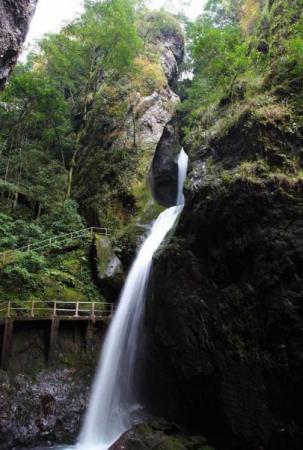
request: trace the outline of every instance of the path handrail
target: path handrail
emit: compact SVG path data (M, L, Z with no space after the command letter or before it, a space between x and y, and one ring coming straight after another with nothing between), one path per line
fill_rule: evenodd
M40 250L51 247L55 242L66 241L70 240L72 241L83 237L89 235L92 239L94 234L98 234L106 236L110 236L112 234L112 230L108 228L92 227L87 228L72 232L56 236L36 242L27 244L27 245L15 249L11 249L0 253L0 259L4 264L7 257L14 254L16 252L27 252L31 251Z
M51 319L55 317L60 318L69 318L106 319L112 317L114 310L114 306L112 303L90 302L81 301L71 302L59 300L48 301L43 302L36 300L24 302L24 304L15 306L13 302L9 301L0 308L0 320L13 318L14 319Z

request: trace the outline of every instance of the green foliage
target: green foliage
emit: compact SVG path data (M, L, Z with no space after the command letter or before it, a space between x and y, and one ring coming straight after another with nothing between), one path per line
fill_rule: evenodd
M33 252L28 253L20 253L16 255L15 264L8 264L3 267L1 271L1 280L5 287L13 291L17 287L24 295L26 290L30 289L36 289L43 286L40 279L36 275L36 273L41 270L45 267L45 259L44 257Z
M134 59L140 48L140 39L136 31L134 10L135 2L127 0L113 0L99 1L87 0L85 3L86 11L80 18L64 28L60 34L48 36L41 41L40 45L42 52L33 58L37 64L41 64L63 92L67 93L76 107L79 101L85 104L88 94L93 91L100 72L111 71L120 76L131 69Z
M58 203L52 210L49 214L43 215L39 221L40 226L45 230L51 233L55 236L57 236L79 230L85 228L85 224L83 218L79 215L76 203L72 200L68 200L63 203Z
M288 57L290 61L293 66L292 71L297 75L301 75L303 70L303 18L293 27L293 34L291 38L286 41L285 45L288 52Z
M239 10L242 4L243 4L243 0L227 0L223 1L213 0L208 0L208 2L206 3L204 15L210 19L214 26L221 27L232 25L238 25Z
M245 40L242 32L239 26L231 25L226 25L219 27L214 24L211 18L203 16L189 27L190 48L193 60L194 79L191 86L188 90L188 99L184 104L185 109L189 111L192 118L199 117L200 113L209 105L217 101L225 94L232 96L233 88L237 78L247 70L251 64L251 60L248 55L249 45Z
M264 89L264 84L280 83L294 76L300 76L303 68L303 41L302 0L288 2L284 0L278 0L274 2L254 0L240 0L236 2L225 0L210 0L207 5L205 14L188 26L189 48L191 54L194 77L192 81L186 83L186 97L183 108L187 113L187 122L184 129L188 142L193 142L197 135L207 134L206 130L212 128L215 122L228 123L230 116L234 115L233 110L237 110L241 113L243 106ZM281 106L275 105L272 112L281 110Z
M179 19L174 16L163 9L156 11L151 12L144 8L139 11L139 14L137 15L138 29L140 34L144 42L145 47L148 42L151 42L156 39L163 34L174 33L179 34L183 41L183 34Z
M58 249L56 242L40 262L37 254L30 254L27 259L15 253L20 247L87 227L78 210L77 199L81 205L81 214L87 216L91 224L122 228L136 209L142 208L141 204L135 205L135 182L142 183L141 164L145 151L140 145L136 107L140 98L166 86L167 82L159 59L158 38L171 31L179 33L182 39L182 31L177 19L164 11L147 13L139 0L86 0L83 15L64 27L60 32L43 37L36 52L30 55L26 64L20 64L15 70L5 91L0 93L0 251L12 250L14 254L14 266L8 259L0 274L0 286L7 286L7 298L22 299L43 294L43 286L47 286L48 295L59 291L65 299L81 294L85 297L92 285L90 273L80 265L73 264L76 268L76 273L67 277L66 258L53 259L50 255ZM83 276L84 288L78 289L76 278ZM97 293L93 292L89 294L93 298Z
M14 223L11 229L11 233L13 234L15 241L14 247L21 247L45 239L45 232L37 222L29 222L21 219L17 219Z
M21 219L13 220L12 217L2 213L0 215L0 230L1 234L0 243L0 251L16 249L20 248L32 243L36 243L46 239L55 237L85 228L85 224L83 218L79 215L76 202L70 200L63 203L54 204L50 214L43 214L39 220L33 221L29 221Z
M69 116L69 107L63 95L57 89L54 81L43 73L33 70L29 70L29 66L19 66L12 77L6 90L1 95L1 99L11 107L6 110L0 109L1 127L1 135L5 137L7 143L6 147L10 150L13 148L21 148L26 140L35 142L48 148L56 145L61 136L65 135L71 131L71 126Z
M12 218L6 214L0 213L0 248L3 249L9 248L13 246L16 242L17 241L17 237L12 234L12 230L13 222Z
M2 192L7 192L9 198L14 192L24 194L48 207L55 201L62 200L66 182L64 162L71 150L72 132L70 116L70 108L63 95L56 87L54 82L47 75L34 70L30 70L29 66L20 66L13 75L7 89L1 95L2 100L10 107L0 110L0 134L2 142L2 156L0 166L0 175L4 180L0 187Z

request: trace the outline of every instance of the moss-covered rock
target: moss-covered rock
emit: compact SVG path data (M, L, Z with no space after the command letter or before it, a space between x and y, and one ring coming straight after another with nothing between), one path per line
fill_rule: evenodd
M121 262L115 253L110 240L107 236L96 235L94 241L94 249L93 247L95 270L97 282L100 288L108 300L113 301L117 300L117 298L124 282L125 277L123 267Z
M184 430L176 425L165 421L159 421L146 424L142 424L135 427L123 435L111 448L111 450L192 450L215 450L208 445L206 439L202 436L192 436Z

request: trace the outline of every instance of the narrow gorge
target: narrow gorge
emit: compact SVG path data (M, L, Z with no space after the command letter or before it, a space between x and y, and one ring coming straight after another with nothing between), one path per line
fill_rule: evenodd
M88 0L78 18L64 24L60 31L44 35L24 62L16 62L37 2L0 0L0 275L0 450L73 450L303 450L303 424L300 406L303 400L303 221L302 217L303 153L302 89L303 85L303 5L301 0L208 0L190 18L194 3L155 10L156 3L121 0Z

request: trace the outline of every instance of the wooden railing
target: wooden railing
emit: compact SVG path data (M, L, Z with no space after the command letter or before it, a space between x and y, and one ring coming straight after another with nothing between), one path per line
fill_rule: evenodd
M94 234L98 234L106 236L111 236L111 230L107 228L92 227L69 233L50 238L23 246L22 247L10 250L0 253L0 263L5 264L3 263L14 262L15 252L22 252L39 251L44 250L48 248L60 248L62 244L71 243L80 239L93 238Z
M114 312L114 305L110 303L90 302L72 302L52 301L48 302L34 301L25 302L21 305L17 305L12 302L8 302L5 304L0 304L0 320L8 319L23 320L39 319L44 320L56 318L70 319L106 320L111 318Z

